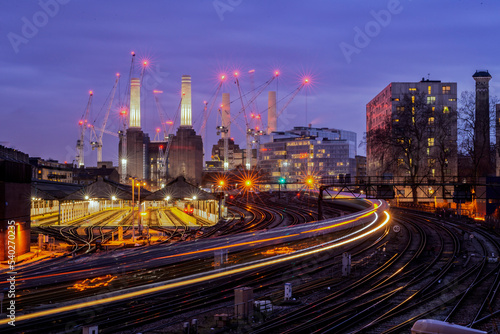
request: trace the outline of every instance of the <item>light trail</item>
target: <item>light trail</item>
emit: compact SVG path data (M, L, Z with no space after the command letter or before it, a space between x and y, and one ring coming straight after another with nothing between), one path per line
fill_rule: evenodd
M171 289L203 282L222 277L240 273L292 260L333 249L365 237L377 231L386 226L390 219L390 215L384 210L386 217L385 221L373 229L355 237L342 241L338 243L301 253L282 257L278 259L258 263L243 267L199 277L177 282L123 294L123 295L104 298L103 299L80 303L24 315L17 316L15 320L20 321L34 319L41 317L67 312L109 303L121 301L136 297L142 297L146 295ZM0 325L8 323L10 318L0 320ZM376 217L375 222L378 218L378 214L375 213Z
M206 252L210 252L216 250L225 249L252 244L260 243L280 239L288 238L296 236L298 236L301 234L292 234L290 235L282 236L271 238L252 241L245 242L241 243L216 247L195 251L177 254L171 255L166 256L153 259L154 260L156 260L177 257L182 256L202 253Z
M166 256L153 259L154 260L158 260L162 259L178 257L187 255L198 254L218 250L225 249L252 244L265 242L297 236L301 234L315 232L322 230L330 229L350 223L355 221L358 219L370 216L378 209L379 205L374 203L374 208L364 214L360 215L355 215L355 218L347 221L311 230L305 231L295 234L293 234L271 238L234 244L210 248L189 252L171 255Z

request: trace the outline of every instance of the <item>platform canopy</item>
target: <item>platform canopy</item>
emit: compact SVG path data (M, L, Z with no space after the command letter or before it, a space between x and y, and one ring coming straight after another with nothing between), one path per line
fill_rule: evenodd
M44 200L62 200L71 194L81 190L85 186L71 183L65 183L49 181L41 180L31 181L31 198L39 199Z
M100 199L110 200L114 198L117 200L132 200L132 187L127 185L119 184L99 177L97 181L67 196L62 200L77 200ZM141 197L146 196L150 194L150 192L146 190L141 188ZM138 190L136 187L134 190L137 199Z
M194 199L199 200L214 200L217 198L212 194L202 190L198 187L187 182L183 176L180 176L170 182L163 188L143 198L147 201L163 201L167 199L172 200L177 200L181 199L192 200Z

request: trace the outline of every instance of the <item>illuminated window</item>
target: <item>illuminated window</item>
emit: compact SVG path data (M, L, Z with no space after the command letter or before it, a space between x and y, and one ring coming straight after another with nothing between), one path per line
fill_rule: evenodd
M427 104L434 104L436 99L436 97L434 96L428 96L427 99Z
M400 99L398 98L394 98L394 101L400 101Z
M428 86L428 93L430 96L431 92L431 86Z
M448 106L444 106L443 109L443 113L449 113L449 107Z
M324 163L323 162L319 162L319 167L323 167Z
M449 101L453 102L456 101L456 98L449 98Z
M427 148L427 155L430 155L430 150L431 149Z
M337 166L343 166L344 165L343 162L337 162Z
M404 106L398 106L397 105L396 110L402 112L400 111L404 111Z
M430 125L434 125L434 121L435 121L434 117L429 117L428 120L428 124Z
M416 88L409 88L409 91L412 92L416 92Z
M442 86L442 93L445 94L450 94L451 88L450 86Z
M428 159L428 165L429 167L433 167L435 163L435 159Z
M428 146L434 146L434 138L428 138Z
M404 160L401 158L400 157L397 161L398 165L403 165L404 164Z
M399 122L399 119L394 119L394 122Z
M415 104L415 96L412 96L412 100L411 98L413 104L414 102Z

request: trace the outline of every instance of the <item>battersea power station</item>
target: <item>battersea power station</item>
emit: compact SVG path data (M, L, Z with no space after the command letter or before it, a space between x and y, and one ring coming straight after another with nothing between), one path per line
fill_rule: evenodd
M163 187L168 180L182 176L192 184L197 185L201 183L203 164L203 144L201 136L197 135L192 125L191 80L191 75L182 75L182 93L180 126L175 134L158 140L151 141L149 135L141 130L141 103L140 98L141 82L139 78L132 78L130 84L130 107L128 127L125 131L120 133L119 152L119 171L122 183L126 183L130 179L150 180L152 187L159 188Z

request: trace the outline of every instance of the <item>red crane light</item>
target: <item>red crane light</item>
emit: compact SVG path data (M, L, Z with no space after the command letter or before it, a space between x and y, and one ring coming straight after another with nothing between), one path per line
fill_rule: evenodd
M160 132L160 128L156 128L156 132Z
M124 116L125 114L126 116L127 111L124 109L123 108L120 112L120 115Z
M238 71L234 72L234 76L236 77L240 74L237 72Z
M280 73L277 69L274 73L276 77L279 76Z
M93 94L93 91L91 90L90 89L89 93L92 97Z

